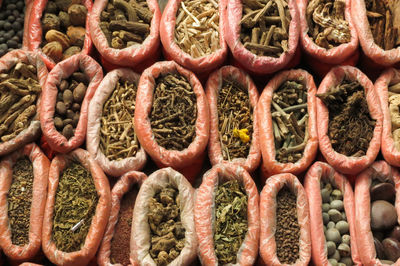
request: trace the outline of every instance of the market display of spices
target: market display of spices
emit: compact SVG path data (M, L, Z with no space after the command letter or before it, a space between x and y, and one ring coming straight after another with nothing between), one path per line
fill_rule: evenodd
M345 12L346 0L310 0L306 10L306 18L309 29L308 34L316 44L324 48L329 49L337 46L341 44L350 42L351 38L349 24L345 18Z
M300 230L300 226L297 219L297 208L296 197L285 185L278 193L276 199L277 204L276 211L276 230L275 234L276 246L277 251L276 252L280 262L287 264L294 264L299 257L299 246Z
M248 198L245 190L242 184L237 180L232 180L221 184L216 188L215 203L215 211L214 234L213 238L215 251L219 264L224 265L230 263L236 264L237 255L245 237L248 229L247 212L247 204Z
M345 209L344 210L343 193L335 186L328 182L321 182L322 212L322 216L323 220L328 260L331 265L338 265L342 263L347 266L354 265L351 256L351 249L349 225L347 221Z
M22 46L24 28L25 8L25 0L19 0L17 1L13 0L4 0L1 5L0 12L0 56L2 56L8 52L14 49L21 48Z
M374 179L370 187L371 207L371 227L373 235L377 258L381 260L382 263L389 264L394 264L400 256L400 227L397 221L397 212L394 205L395 201L396 193L394 184L390 182L383 182L377 179Z
M68 140L74 135L75 129L79 121L81 105L86 93L87 88L89 84L89 81L87 77L83 72L77 71L72 74L68 79L63 79L58 86L58 90L56 106L55 111L54 124L57 130Z
M243 11L242 18L240 22L241 28L240 39L245 48L257 55L275 57L280 57L282 53L286 52L289 48L288 40L289 36L289 27L291 18L287 0L254 0L252 1L243 1Z
M134 128L133 123L137 88L135 84L127 81L120 81L116 82L116 86L113 92L103 106L103 111L101 119L100 140L100 149L109 160L122 160L122 159L135 156L140 147Z
M110 46L111 47L117 49L123 49L130 46L143 43L143 42L150 33L150 25L153 15L150 11L146 0L133 0L129 1L121 0L113 0L108 3L105 10L101 11L100 22L100 27L104 34Z
M385 50L390 50L396 48L400 46L400 7L398 1L394 0L381 1L379 0L366 0L365 3L366 3L367 15L370 26L371 32L375 42L378 46Z
M41 22L43 35L43 40L41 45L43 53L56 62L58 62L80 52L83 48L86 31L85 24L86 26L86 19L88 12L87 8L79 1L61 0L49 0L44 11Z
M224 160L231 160L237 158L245 158L248 156L251 144L251 137L253 133L253 109L250 103L250 99L247 89L240 84L231 79L230 80L224 79L220 90L218 96L217 104L218 108L218 128L220 136L219 139L220 140L222 153Z
M367 102L365 96L364 88L356 81L351 81L344 79L341 84L325 93L317 95L329 109L329 118L328 133L333 149L337 152L347 156L358 157L364 156L367 151L374 132L375 122L370 115Z
M178 256L185 245L185 229L182 224L181 220L180 199L179 192L175 187L168 185L163 188L151 198L150 197L149 206L148 218L150 229L151 245L149 253L157 265L167 265L174 260Z
M38 81L36 70L36 66L19 62L9 70L0 74L0 143L8 141L14 138L29 126L31 121L36 114L37 110L36 102L41 91L41 87Z
M220 48L219 29L219 0L201 0L197 1L187 0L180 1L180 7L177 13L175 31L175 41L182 50L189 54L194 58L196 58L210 54L214 52Z
M33 165L27 157L23 157L18 159L13 168L13 172L12 183L7 195L8 209L8 219L11 231L11 236L12 244L22 246L28 244L29 240L30 216L30 211L32 200L33 178Z
M195 137L195 126L197 115L197 107L196 96L191 85L184 76L177 74L166 74L168 75L158 77L156 80L156 86L154 90L153 102L151 110L149 115L152 131L158 144L166 149L180 151L188 147Z
M307 92L303 85L296 81L286 81L274 92L271 103L271 112L276 155L275 154L276 160L282 163L294 163L300 159L301 159L309 137L308 128L307 96Z
M63 171L60 176L55 197L53 222L52 231L52 240L55 244L56 248L64 252L72 252L80 250L84 244L91 225L92 219L95 213L99 197L98 197L95 185L91 174L87 169L77 162L71 162Z

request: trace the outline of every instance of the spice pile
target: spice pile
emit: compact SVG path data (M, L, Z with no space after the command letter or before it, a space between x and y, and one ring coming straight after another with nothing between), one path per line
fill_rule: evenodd
M122 160L122 159L135 156L139 148L139 143L134 129L133 122L137 89L136 84L126 81L119 80L113 92L103 106L103 111L101 119L100 140L100 149L109 160Z
M84 244L95 212L98 201L98 197L94 182L91 173L85 168L77 162L73 162L65 168L60 177L55 197L53 222L52 233L52 240L55 244L56 248L64 252L72 252L80 250Z
M396 48L400 46L400 3L396 0L389 0L385 1L379 0L366 0L365 3L366 3L367 15L372 35L376 44L385 50L390 50Z
M276 211L276 230L275 235L276 247L276 251L278 258L281 263L288 264L294 264L299 257L299 249L300 227L298 223L297 216L297 200L295 195L285 186L278 193L276 199L277 204Z
M302 84L295 81L286 81L274 92L271 103L271 113L275 146L276 154L275 159L282 163L294 163L299 160L302 156L308 140L309 139L308 126L307 97L307 91Z
M79 121L80 115L81 104L83 100L86 93L87 87L89 85L89 81L87 77L83 72L77 71L70 76L68 80L62 80L58 87L59 92L58 92L56 105L55 112L54 123L57 130L68 140L74 135L75 129Z
M370 115L367 102L365 96L364 88L356 81L351 81L344 79L341 84L325 93L317 95L329 109L329 118L328 133L333 149L337 152L347 156L358 157L364 156L367 151L374 132L375 122Z
M21 48L22 46L24 26L25 0L4 0L1 5L0 12L0 56L2 56L6 53L14 49Z
M16 161L13 170L12 183L7 195L8 215L8 219L11 231L11 240L13 245L23 246L29 243L30 214L32 200L33 178L33 165L27 157L23 157Z
M137 189L133 188L124 195L121 201L118 221L115 226L113 238L111 242L110 255L110 260L112 264L130 265L130 242L132 219L133 209L135 204L135 200L137 195Z
M388 93L389 97L388 102L391 120L391 130L394 142L394 144L397 150L400 150L400 109L399 111L400 103L400 81L399 83L393 84L388 87Z
M185 229L182 224L181 219L180 200L179 191L170 185L163 188L150 199L149 204L148 221L149 221L151 241L150 254L157 265L167 265L177 257L178 257L185 244Z
M397 212L394 206L396 194L394 183L388 182L382 182L377 179L372 181L370 190L371 202L371 227L373 235L377 258L381 260L382 263L387 264L394 264L400 256L400 227L397 221Z
M175 41L182 50L195 58L211 54L220 48L219 31L219 13L218 4L219 0L201 0L197 1L187 0L180 1L180 7L177 14L175 30Z
M214 235L214 242L215 252L218 259L218 264L224 265L230 263L236 264L236 261L238 252L246 235L248 229L247 214L247 206L248 200L246 192L242 184L240 184L238 180L232 180L219 185L216 191L215 200L215 210Z
M43 53L45 54L56 62L58 62L80 52L83 46L86 32L85 25L88 11L86 7L78 1L66 0L49 0L47 3L46 8L42 17L42 28L44 40L41 45Z
M330 183L321 182L322 211L322 215L324 226L324 231L328 256L328 260L331 265L338 265L338 263L342 263L348 266L352 266L353 262L351 256L351 247L349 231L349 226L344 208L343 197L343 193Z
M350 42L351 38L349 26L348 22L345 19L345 0L310 0L306 10L306 18L309 29L308 34L316 44L324 48L329 49L344 43Z
M166 149L175 150L182 150L188 147L195 137L195 125L197 117L197 109L196 96L192 87L185 77L179 74L167 74L167 75L156 78L156 86L154 90L153 102L150 114L149 115L152 131L158 144Z
M122 0L112 0L107 4L106 9L101 12L100 21L100 27L104 34L110 46L116 49L122 49L137 44L141 44L146 39L150 32L150 25L153 15L150 11L146 0L132 0L128 1Z
M1 142L5 142L14 138L25 129L29 126L32 119L36 113L36 102L39 96L41 89L36 73L36 68L37 67L20 62L8 71L7 71L0 74L0 138Z
M262 56L279 57L289 49L288 45L289 27L291 18L287 0L253 0L251 1L243 1L243 7L242 18L240 22L241 28L240 39L246 49L257 55Z
M243 86L232 80L228 80L224 79L218 95L217 105L218 109L218 127L222 153L224 160L231 160L237 158L245 158L248 156L251 144L251 137L253 133L253 109L251 105L248 92Z

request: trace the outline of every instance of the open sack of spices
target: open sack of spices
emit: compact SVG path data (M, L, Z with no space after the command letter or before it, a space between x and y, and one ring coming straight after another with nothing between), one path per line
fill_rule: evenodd
M49 172L49 185L43 223L42 246L43 251L48 259L53 263L59 265L87 265L95 255L101 242L110 214L111 204L110 187L106 176L100 167L89 154L86 150L78 149L68 154L62 155L58 155L52 160Z
M291 61L297 51L300 31L299 16L297 5L295 0L229 0L227 6L225 31L224 36L235 60L246 69L258 74L267 74L275 72L287 66Z
M194 195L195 191L191 185L183 175L169 167L154 171L142 184L136 199L132 220L131 245L131 259L134 265L167 265L171 266L192 265L196 256L197 242L194 221Z
M258 255L259 235L260 230L259 213L259 197L257 188L252 178L246 170L240 166L230 163L223 163L215 165L211 170L204 174L202 183L198 189L196 194L195 215L195 221L197 238L199 242L198 250L200 259L203 265L253 265Z
M375 83L376 92L378 95L383 116L383 123L381 145L381 151L386 161L393 166L400 166L400 112L399 108L400 104L400 72L397 70L392 68L385 71L378 79Z
M356 220L357 242L359 247L361 260L364 265L398 265L400 262L400 228L398 220L398 215L400 214L399 205L399 193L400 175L397 169L390 166L386 161L377 161L357 176L355 188L355 196L357 200L356 209Z
M41 247L43 214L44 214L46 200L48 177L50 162L44 154L36 144L32 143L27 145L22 148L3 158L0 162L0 247L10 260L16 263L32 259L36 256Z
M210 139L208 145L208 151L210 160L213 165L228 161L244 167L247 171L252 172L257 168L260 162L261 155L259 145L259 135L257 113L258 91L250 77L246 73L239 69L231 66L225 66L211 74L207 82L206 93L210 110Z
M373 67L376 68L377 64L381 66L389 66L400 63L400 0L389 0L385 1L379 0L352 0L351 8L352 18L355 23L360 43L363 51L366 56L373 61Z
M321 152L329 164L339 171L346 174L356 174L368 167L375 159L380 149L383 118L378 96L372 83L367 76L355 67L347 66L339 66L331 70L323 80L320 85L317 92L317 112L319 147Z
M279 73L268 83L263 92L258 103L258 117L259 121L260 147L263 158L262 170L266 176L284 172L298 174L306 170L313 161L316 155L318 147L318 140L316 114L316 87L312 76L304 70L291 70Z
M76 54L90 54L92 43L89 32L89 14L92 8L93 2L89 0L34 0L29 20L28 44L30 50L39 52L48 68L51 69L58 63Z
M16 50L8 53L0 59L0 156L7 154L22 147L26 144L36 140L40 135L39 108L41 100L42 91L48 72L46 66L37 54L21 50Z
M56 65L49 74L43 92L43 97L40 116L41 127L45 138L50 147L55 151L62 153L67 153L82 145L85 140L86 136L88 109L89 104L93 96L103 77L103 73L100 65L93 59L87 55L83 54L77 54Z
M300 16L301 31L300 34L301 46L305 53L307 59L307 63L321 76L325 76L333 66L338 64L343 65L355 65L359 59L358 42L358 36L351 15L351 0L298 0L298 5Z
M312 260L315 265L337 265L341 262L347 266L356 265L362 265L360 259L359 252L365 252L365 250L357 248L356 227L355 220L360 218L355 216L355 200L352 188L347 178L335 171L333 167L323 162L315 162L309 169L305 178L304 185L308 198L310 218L312 249Z
M207 100L200 82L193 73L181 67L173 61L164 61L155 64L143 72L140 79L136 98L140 100L136 102L134 119L135 131L141 145L160 168L169 166L180 172L192 182L201 169L205 157L209 134L209 113Z
M133 215L133 211L138 191L138 186L148 177L144 174L136 171L132 171L123 175L117 182L112 189L111 194L111 212L108 220L108 224L97 256L97 261L100 266L107 266L111 264L128 265L133 264L133 262L130 258L130 247L131 231Z
M260 195L260 254L263 261L268 265L308 265L311 257L311 234L310 219L307 195L302 185L295 175L288 173L271 176L266 182Z
M137 89L140 76L129 69L117 69L108 73L104 78L97 89L89 106L86 145L89 152L108 175L118 177L131 170L140 170L145 164L147 159L145 151L139 142L135 131L134 122L134 117Z
M202 0L198 1L186 0L170 0L164 10L160 26L160 37L163 44L164 53L166 58L174 61L198 74L203 73L207 73L217 68L224 63L228 51L224 36L225 19L223 13L229 0Z
M101 56L105 66L108 66L106 62L119 66L123 66L137 68L144 64L151 64L158 59L158 51L160 42L159 37L159 27L161 16L157 0L135 0L131 1L121 0L99 0L94 3L90 19L90 29L93 42Z

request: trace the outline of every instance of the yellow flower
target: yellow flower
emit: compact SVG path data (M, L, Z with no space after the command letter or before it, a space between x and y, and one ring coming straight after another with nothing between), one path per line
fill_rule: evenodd
M239 137L243 143L246 143L250 141L250 136L248 134L248 129L240 129L234 128L233 130L233 134L235 137Z

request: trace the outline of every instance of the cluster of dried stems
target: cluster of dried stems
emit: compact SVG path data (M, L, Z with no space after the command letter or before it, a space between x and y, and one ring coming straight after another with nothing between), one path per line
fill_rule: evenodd
M135 156L140 146L134 128L134 116L137 88L135 84L128 81L118 81L114 90L104 105L101 119L100 140L100 148L101 150L109 160L122 160L122 159Z
M293 163L299 160L303 155L304 149L309 138L308 125L307 98L307 89L300 83L296 81L286 81L274 92L271 103L271 112L273 128L276 156L276 160L282 163Z
M400 151L400 109L399 111L400 103L400 82L396 83L394 83L389 85L388 90L388 95L389 97L388 102L391 119L391 131L393 136L394 144L398 151L399 149Z
M291 18L287 0L243 0L242 18L240 22L241 28L240 39L246 49L257 55L263 56L278 57L289 49L288 39L289 33L289 26Z
M41 90L41 87L37 78L35 66L19 62L12 68L8 71L0 74L0 141L5 142L11 140L28 127L32 119L36 113L36 101Z
M350 42L351 38L349 26L348 22L345 19L345 7L346 5L345 0L310 0L306 10L306 17L309 29L308 34L316 44L324 48L329 49L344 43Z
M383 49L387 51L400 46L400 0L366 0L367 15L370 25L370 27L375 43Z
M175 41L182 50L187 53L196 58L210 54L214 52L220 48L219 31L219 12L218 5L219 0L184 0L180 3L180 7L177 14L175 32Z

